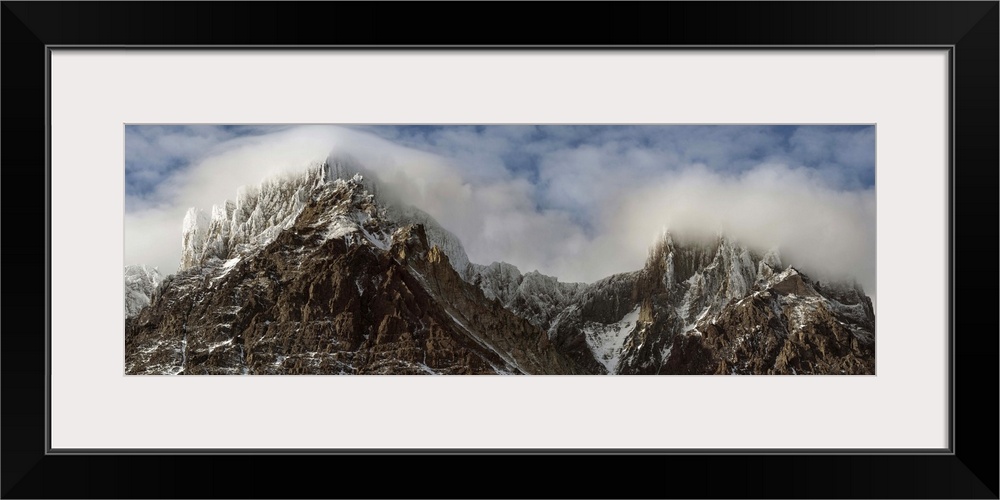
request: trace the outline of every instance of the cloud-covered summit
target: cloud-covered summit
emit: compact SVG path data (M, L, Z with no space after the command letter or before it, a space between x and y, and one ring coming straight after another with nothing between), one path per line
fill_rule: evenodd
M462 240L473 263L503 261L571 281L589 281L642 267L649 246L665 227L681 235L711 235L722 231L759 248L779 247L786 262L823 277L854 276L871 296L875 291L875 128L870 126L567 126L127 126L125 135L126 227L126 264L157 265L165 274L175 271L180 259L180 227L187 207L206 208L234 197L237 189L279 172L298 170L335 152L351 154L410 203L429 213Z

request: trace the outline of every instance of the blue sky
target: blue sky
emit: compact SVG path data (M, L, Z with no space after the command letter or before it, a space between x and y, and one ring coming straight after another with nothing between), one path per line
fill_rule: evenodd
M139 125L125 127L126 263L157 264L168 272L179 249L181 219L188 205L206 209L233 197L239 185L254 184L273 172L304 168L308 161L321 161L332 151L348 152L407 196L403 198L427 211L463 240L473 262L509 261L526 271L535 269L567 279L583 281L640 267L647 247L659 231L732 232L761 246L778 246L793 259L814 260L813 268L867 276L861 283L874 287L875 126L619 126L313 126Z

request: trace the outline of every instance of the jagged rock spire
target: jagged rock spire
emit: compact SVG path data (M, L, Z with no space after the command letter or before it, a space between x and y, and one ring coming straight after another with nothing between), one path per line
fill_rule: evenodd
M379 182L378 177L352 156L341 153L334 153L322 162L311 165L301 172L283 174L265 179L259 185L239 187L236 199L213 207L210 214L193 206L185 216L182 233L182 253L180 270L184 271L214 259L228 260L264 245L293 224L297 216L308 203L319 196L322 190L339 183L348 185L355 197L354 203L370 202L384 211L383 230L390 233L397 227L415 224L424 224L430 245L439 247L449 257L449 261L460 275L468 276L469 259L459 239L423 211L400 202Z

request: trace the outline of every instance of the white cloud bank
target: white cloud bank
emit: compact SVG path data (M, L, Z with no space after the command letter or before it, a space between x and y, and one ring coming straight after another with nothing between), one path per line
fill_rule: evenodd
M545 140L527 140L523 129L499 127L484 134L464 129L442 129L423 151L361 131L329 126L311 126L225 140L210 149L200 145L190 164L171 173L149 193L129 200L125 221L126 263L154 264L164 273L175 272L180 258L181 225L185 210L192 206L206 209L234 197L239 186L257 183L278 172L299 170L312 161L321 161L334 149L352 154L409 202L428 212L463 241L472 262L508 261L524 271L536 270L569 281L590 282L608 275L641 268L651 244L664 228L682 237L710 237L721 231L760 249L779 247L785 262L823 279L853 276L873 298L875 293L875 188L845 189L829 175L836 169L805 168L778 154L765 154L765 161L733 171L717 166L728 159L715 157L711 168L671 150L618 139L572 146ZM526 171L505 165L500 157L519 147L530 149L537 159L537 169ZM844 140L830 140L841 151ZM794 134L790 143L802 147ZM398 141L416 146L413 139Z

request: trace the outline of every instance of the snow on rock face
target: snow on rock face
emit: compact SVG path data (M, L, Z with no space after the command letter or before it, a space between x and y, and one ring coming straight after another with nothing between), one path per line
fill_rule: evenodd
M627 314L620 320L614 323L606 324L591 322L586 323L582 328L587 344L593 353L596 360L604 366L609 374L614 374L626 339L637 326L641 307L637 307Z
M668 289L674 289L672 296L682 295L684 299L675 304L678 315L689 324L707 312L716 312L728 303L743 298L764 275L770 276L772 267L781 264L776 249L760 256L728 237L721 235L712 243L702 244L677 245L668 234L651 253L665 263L657 266L655 260L646 266L648 272L663 273L663 281Z
M487 299L496 299L505 304L509 303L515 295L523 279L522 275L516 266L503 262L494 262L487 266L472 264L471 270L475 277L474 283L480 287Z
M149 304L153 293L162 281L163 277L156 268L142 265L125 265L124 280L125 306L125 317L135 316L141 309Z
M180 269L183 270L197 265L205 251L208 229L211 219L201 210L192 207L187 212L184 219L182 229L182 253Z
M324 183L324 165L312 165L304 173L292 175L287 174L265 180L259 186L243 187L238 190L235 202L229 201L213 207L209 218L204 212L194 208L189 210L183 225L181 271L201 265L213 258L227 260L238 256L247 251L264 245L293 223L297 215L311 198L312 193Z
M381 185L375 175L354 158L348 155L337 154L329 156L325 164L325 175L328 182L339 179L359 185L385 210L383 217L390 225L386 230L391 234L397 228L417 224L423 225L429 245L438 247L448 258L451 265L463 278L467 276L467 269L470 263L463 246L457 236L441 226L435 219L425 212L415 207L397 202L394 194Z
M553 320L578 298L580 292L586 285L579 283L566 283L558 281L555 277L544 275L536 271L522 274L516 266L503 262L495 262L489 265L469 264L464 279L480 288L488 300L497 300L506 308L544 330L548 330Z
M302 249L318 243L354 251L360 246L375 252L389 252L395 260L394 238L419 226L422 251L432 265L446 258L458 275L448 286L475 286L478 300L497 301L506 311L540 329L547 341L588 373L696 373L735 370L750 373L795 371L822 372L840 352L854 352L843 367L864 374L868 368L868 345L874 343L874 315L870 301L857 284L813 282L793 268L784 266L776 249L762 254L724 236L700 243L679 243L668 232L651 249L644 269L611 276L590 284L562 282L534 271L525 273L509 263L497 262L487 265L471 263L459 239L420 209L393 202L395 195L353 159L333 157L298 174L270 178L258 186L240 188L235 199L213 207L209 214L192 208L184 218L182 265L192 288L219 283L233 270L246 268L251 256L274 241L277 247L290 238L280 234L293 226L301 238L284 257L304 259ZM126 269L126 315L134 315L150 302L158 281L136 269L131 290ZM350 282L360 296L372 296L355 275ZM797 339L812 346L779 345L799 332ZM824 332L835 332L834 341L827 340ZM753 358L754 366L742 362ZM823 359L812 359L814 351Z
M722 235L713 242L678 246L668 239L654 250L642 273L651 274L644 281L655 283L658 276L674 284L659 291L638 286L638 296L648 297L641 307L639 322L643 325L626 338L617 368L619 373L792 373L835 373L829 367L842 367L848 373L873 373L874 315L870 301L855 283L816 283L793 267L783 268L778 252L773 249L761 255Z
M245 186L238 189L236 199L212 207L211 216L196 208L189 209L183 225L181 271L203 265L214 259L227 260L245 255L261 248L271 241L282 231L291 227L305 206L328 189L343 189L353 205L368 202L370 209L364 210L356 206L340 206L324 220L329 223L326 238L354 238L355 233L364 236L358 241L366 241L383 250L388 248L387 236L397 228L413 224L423 224L430 244L438 246L449 258L452 267L464 277L468 273L469 260L463 246L456 236L442 227L426 213L412 206L402 206L389 200L392 196L379 184L378 179L350 156L331 156L324 163L311 165L304 172L281 175L264 180L259 186Z

